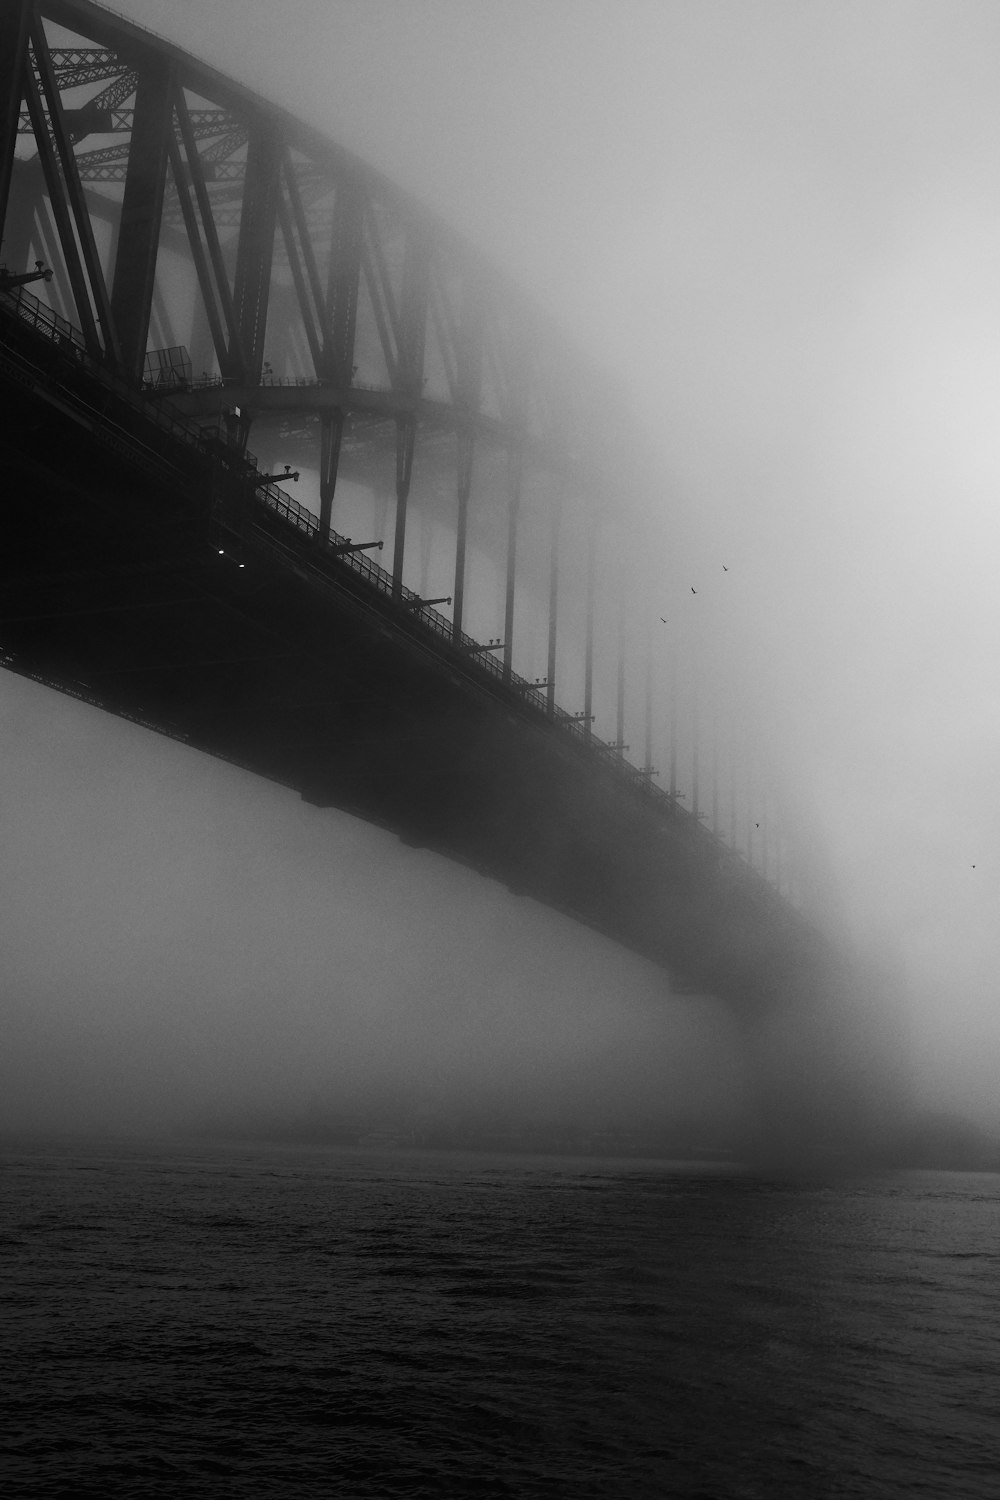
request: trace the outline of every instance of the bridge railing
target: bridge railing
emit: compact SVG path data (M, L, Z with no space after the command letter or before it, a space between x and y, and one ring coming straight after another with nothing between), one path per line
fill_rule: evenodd
M420 603L420 595L405 587L395 590L393 576L362 552L341 552L338 560L366 579L369 584L389 599L394 598L413 610L420 623L468 658L474 657L476 668L501 684L513 686L522 698L534 702L539 709L548 709L543 689L515 673L507 674L502 663L491 656L476 638L462 631L456 638L452 621L434 608ZM587 743L593 755L651 793L673 803L668 794L651 785L647 774L626 761L616 749L587 734L585 724L556 705L551 716L564 731ZM319 537L319 519L273 483L258 486L257 495L261 503L282 516L298 530L309 536ZM349 539L331 530L327 544L332 552L349 543Z
M508 674L477 639L462 631L456 638L452 621L431 606L422 603L418 594L405 587L395 588L393 577L363 552L338 551L349 544L349 539L333 531L320 545L377 592L412 613L413 619L461 656L478 673L516 691L521 701L531 703L568 735L585 745L590 755L642 793L686 821L698 823L669 793L652 784L649 773L630 764L618 750L588 733L584 722L556 706L550 712L543 688L513 672ZM45 338L158 429L191 448L204 452L212 440L226 442L165 404L167 398L145 395L112 367L91 353L80 331L23 287L0 289L0 306ZM307 538L320 538L319 518L270 480L256 479L259 468L257 457L224 443L254 492L255 500ZM724 847L707 828L703 833Z
M91 354L81 331L22 287L0 288L0 304L22 323L48 339L63 355L88 372L160 430L191 447L203 447L203 436L199 428L163 404L163 397L147 397L112 366Z
M59 344L71 346L83 356L87 356L87 349L83 334L69 322L20 286L12 288L4 288L0 293L10 308L21 321Z

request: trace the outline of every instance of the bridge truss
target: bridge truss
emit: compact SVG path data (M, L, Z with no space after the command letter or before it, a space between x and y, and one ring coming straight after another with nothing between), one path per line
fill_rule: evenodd
M0 171L6 264L19 273L39 258L55 272L44 298L83 334L88 351L168 390L187 415L230 422L241 444L271 423L297 462L312 456L319 475L319 527L330 532L339 477L362 475L392 501L391 573L398 589L412 568L407 546L415 472L421 470L421 505L451 515L454 542L447 596L455 638L460 639L468 612L470 517L505 554L503 611L492 623L506 672L512 671L517 619L519 539L529 508L534 525L532 590L550 595L545 689L554 710L559 659L559 550L565 559L588 548L580 527L598 520L626 454L609 455L609 398L532 307L459 237L371 168L296 120L183 53L83 0L15 0L0 23L5 110ZM593 647L586 660L585 714L592 712Z

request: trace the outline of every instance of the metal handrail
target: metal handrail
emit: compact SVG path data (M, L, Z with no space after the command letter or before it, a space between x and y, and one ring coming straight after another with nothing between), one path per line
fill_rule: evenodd
M557 705L551 716L559 727L587 745L591 753L653 798L677 806L669 794L652 785L643 771L630 763L614 748L588 735L582 723ZM404 586L396 590L392 575L363 553L337 553L339 565L350 567L387 598L395 598L412 605L420 596ZM310 537L319 537L319 520L313 513L272 484L265 484L256 491L258 500ZM516 673L506 674L503 663L481 652L474 658L474 669L518 690L522 701L531 698L539 708L545 706L544 691ZM482 645L474 637L462 631L456 638L452 621L435 609L425 606L413 617L461 652L467 664L473 649ZM328 541L332 550L344 545L350 539L331 530Z
M333 386L338 389L387 395L396 393L391 385L384 382L380 384L352 379L345 385L315 376L280 376L264 372L257 381L250 383L265 389L313 389ZM243 388L248 382L232 377L204 374L186 382L183 387L178 384L178 390L202 391L207 390L223 390L230 387Z
M158 428L192 447L203 447L204 438L200 428L160 404L147 401L126 378L90 352L81 331L22 287L0 289L0 306L6 306L23 322L46 337L68 356Z

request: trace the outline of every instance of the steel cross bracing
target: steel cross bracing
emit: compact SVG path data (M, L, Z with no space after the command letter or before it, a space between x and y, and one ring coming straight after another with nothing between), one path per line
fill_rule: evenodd
M335 549L350 542L335 530L339 480L367 483L389 529L385 572L362 552L344 555L398 603L414 599L431 630L474 656L479 665L653 794L650 664L627 661L624 605L602 627L594 575L622 567L621 553L605 558L609 515L621 536L632 529L628 484L635 473L637 440L605 383L511 284L446 225L357 157L179 49L87 0L7 0L0 14L0 212L7 274L26 274L40 260L54 275L38 293L80 340L87 359L132 382L140 400L170 400L171 420L216 430L242 450L256 433L292 445L295 462L318 471L317 516L282 495L272 503L299 528ZM445 583L452 616L420 606L419 569L427 570L427 537L445 514L452 539L451 573ZM614 739L603 745L592 732L601 633L619 643L609 670ZM472 587L470 570L489 546L498 554L494 612L485 629L468 627L485 613L482 587ZM646 765L632 768L625 760L625 739L646 745ZM568 692L583 708L570 715L556 705ZM155 392L142 387L150 368L158 370ZM631 700L627 683L647 683Z

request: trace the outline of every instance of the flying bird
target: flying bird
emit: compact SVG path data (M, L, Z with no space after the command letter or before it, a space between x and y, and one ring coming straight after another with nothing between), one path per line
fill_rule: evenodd
M665 617L659 617L662 623L667 623L667 621Z
M726 565L722 565L723 567L723 571L729 571L727 566Z
M692 594L696 594L696 592L697 592L693 586L691 586L691 590Z

